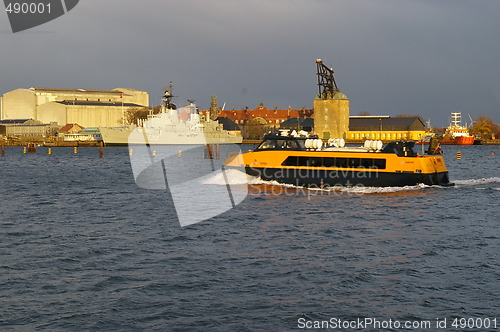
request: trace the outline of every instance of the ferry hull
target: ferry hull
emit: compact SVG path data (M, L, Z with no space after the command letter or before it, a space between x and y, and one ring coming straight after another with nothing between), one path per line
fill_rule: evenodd
M431 185L449 186L454 184L449 183L448 172L439 172L423 174L406 172L395 173L372 170L355 171L351 170L332 170L310 169L268 168L264 168L246 167L247 174L259 177L264 180L271 181L299 186L314 187L357 186L382 187L389 187L412 186L420 184Z

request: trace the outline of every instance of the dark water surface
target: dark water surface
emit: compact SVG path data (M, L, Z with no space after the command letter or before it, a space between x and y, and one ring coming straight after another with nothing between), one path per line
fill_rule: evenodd
M257 182L249 187L250 195L234 209L204 222L180 228L168 191L141 189L134 184L127 148L106 148L104 159L98 159L98 148L81 148L75 156L72 149L54 148L50 157L42 147L36 155L22 154L22 148L10 147L0 162L1 195L0 214L0 330L123 331L285 331L298 329L300 323L334 319L351 320L370 318L397 321L431 321L435 330L436 319L447 320L447 330L456 330L451 325L454 318L497 318L497 330L500 330L500 217L500 148L496 146L446 147L444 156L455 187L368 188L338 192L311 191ZM457 150L463 152L461 161L454 158ZM192 204L198 204L194 194Z

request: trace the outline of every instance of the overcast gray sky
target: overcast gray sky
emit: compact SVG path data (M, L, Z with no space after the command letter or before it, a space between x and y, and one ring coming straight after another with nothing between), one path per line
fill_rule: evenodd
M6 13L0 14L1 61L0 66L0 93L33 86L61 88L106 89L125 87L149 91L152 106L160 103L161 89L173 80L177 105L194 98L201 109L208 108L211 95L217 95L219 104L226 102L227 108L257 107L260 101L269 107L311 108L316 92L315 59L320 58L334 69L339 89L351 99L351 116L365 110L373 114L420 114L434 126L446 126L452 111L461 111L465 121L484 113L500 124L500 1L496 0L146 0L137 1L116 0L81 0L77 6L65 15L39 27L15 34L11 32Z

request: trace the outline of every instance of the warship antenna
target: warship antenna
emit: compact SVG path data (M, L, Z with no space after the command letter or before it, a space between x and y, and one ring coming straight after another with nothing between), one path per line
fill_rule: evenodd
M168 88L163 88L164 93L163 98L164 103L166 108L169 109L175 109L178 107L173 103L171 101L174 96L173 95L173 84L171 80Z

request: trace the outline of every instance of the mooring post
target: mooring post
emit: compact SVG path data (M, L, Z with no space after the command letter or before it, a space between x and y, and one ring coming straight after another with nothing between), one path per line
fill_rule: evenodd
M205 159L213 159L213 151L212 144L208 144L206 145L205 154Z
M214 157L213 145L212 144L208 144L209 159L213 159Z
M28 146L28 153L36 153L36 145L33 143L29 143Z
M103 143L101 140L100 144L99 153L100 158L103 158Z
M220 144L216 144L216 159L220 159Z
M52 154L52 150L50 146L47 151L48 155L51 155Z
M2 156L5 156L5 146L3 143L1 149Z
M78 153L78 148L75 146L73 151L75 155L76 154Z

